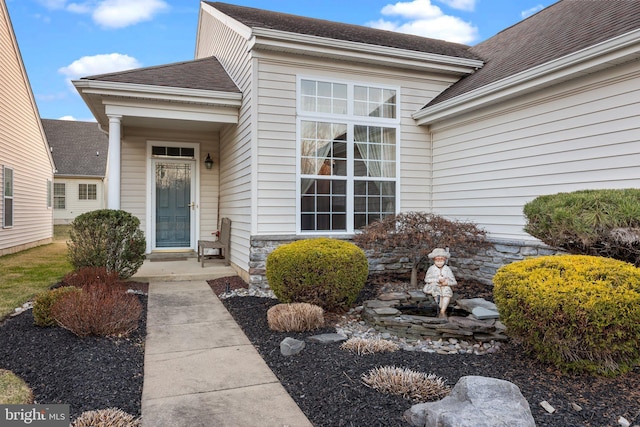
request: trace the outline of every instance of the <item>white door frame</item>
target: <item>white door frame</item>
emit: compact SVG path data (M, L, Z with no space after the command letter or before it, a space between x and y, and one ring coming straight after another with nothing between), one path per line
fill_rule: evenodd
M146 253L150 253L154 251L177 252L196 250L200 224L200 212L199 208L200 204L200 166L199 143L194 143L159 141L147 141L146 154L146 207ZM186 248L156 248L156 239L155 184L155 165L157 160L167 162L192 163L191 186L191 200L194 205L191 210L190 227L190 247ZM166 157L154 158L152 155L152 146L179 147L193 148L194 152L193 159L181 157Z

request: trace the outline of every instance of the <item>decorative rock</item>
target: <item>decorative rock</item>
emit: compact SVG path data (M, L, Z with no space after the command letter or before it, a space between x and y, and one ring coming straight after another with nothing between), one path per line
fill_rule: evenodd
M389 293L383 294L378 296L378 299L382 301L392 301L390 300L404 301L408 299L408 295L403 292L391 292Z
M551 414L555 412L557 410L546 401L541 401L540 404L547 412Z
M574 409L576 411L581 411L582 409L582 407L581 406L577 404L572 402L570 405L571 405L572 409Z
M328 333L326 334L321 334L312 336L307 339L310 341L316 342L324 344L345 341L349 338L345 334L339 333Z
M282 355L287 356L295 355L301 352L305 347L304 341L297 340L290 337L286 337L280 344L280 350Z
M477 376L467 376L461 378L448 396L438 402L431 402L414 405L404 413L404 418L411 426L430 427L496 427L500 426L517 427L535 427L535 423L528 403L515 384L502 380Z
M489 310L497 311L497 308L495 304L482 298L473 298L469 299L460 299L456 301L457 306L464 310L471 313L473 309L477 307L482 307Z
M480 320L489 319L497 319L499 318L499 314L497 311L491 310L481 307L474 307L471 313L474 317Z
M395 315L400 314L400 311L394 308L390 307L380 307L382 308L377 308L373 309L374 312L379 315Z
M620 416L617 422L622 427L630 427L631 423L625 418L621 416Z

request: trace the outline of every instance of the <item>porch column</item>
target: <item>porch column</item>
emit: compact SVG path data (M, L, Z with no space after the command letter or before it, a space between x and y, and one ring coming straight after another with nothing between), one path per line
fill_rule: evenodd
M107 205L108 209L120 209L120 194L121 172L121 122L122 116L116 115L109 115L109 146L107 174L108 182L107 193L108 191Z

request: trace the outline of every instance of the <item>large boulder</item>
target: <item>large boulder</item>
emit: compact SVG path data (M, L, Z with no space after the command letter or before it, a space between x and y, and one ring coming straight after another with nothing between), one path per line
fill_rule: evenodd
M439 401L418 404L413 406L404 413L404 419L413 426L420 427L535 427L535 423L528 403L516 385L508 381L478 376L467 376L460 379L448 396Z

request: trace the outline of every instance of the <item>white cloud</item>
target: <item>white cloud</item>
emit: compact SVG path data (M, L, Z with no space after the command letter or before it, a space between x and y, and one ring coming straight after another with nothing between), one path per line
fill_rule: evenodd
M73 121L77 121L77 119L72 116L68 115L67 116L63 116L58 119L58 120Z
M437 0L454 9L466 11L474 11L475 7L476 0Z
M430 0L415 0L407 2L401 2L385 5L381 11L382 15L393 15L405 19L399 21L381 20L370 22L366 25L374 28L400 32L465 44L470 44L478 39L478 28L458 17L444 14L440 8L432 4ZM462 0L446 0L450 3L469 3L472 1Z
M523 11L521 12L521 16L523 19L528 17L538 12L543 9L544 9L544 6L540 4L539 4L534 7Z
M54 10L59 9L63 9L73 13L84 14L90 14L94 22L105 28L122 28L142 22L151 20L155 15L168 9L170 5L164 0L88 0L77 2L70 2L67 0L36 0L41 4L48 9Z
M141 67L141 64L134 58L127 55L115 53L109 54L102 54L91 56L85 56L58 70L62 74L71 80L83 77L94 75L120 71Z
M141 22L151 20L156 14L165 10L168 8L168 4L161 0L103 0L93 12L92 16L94 21L100 25L107 28L121 28Z

